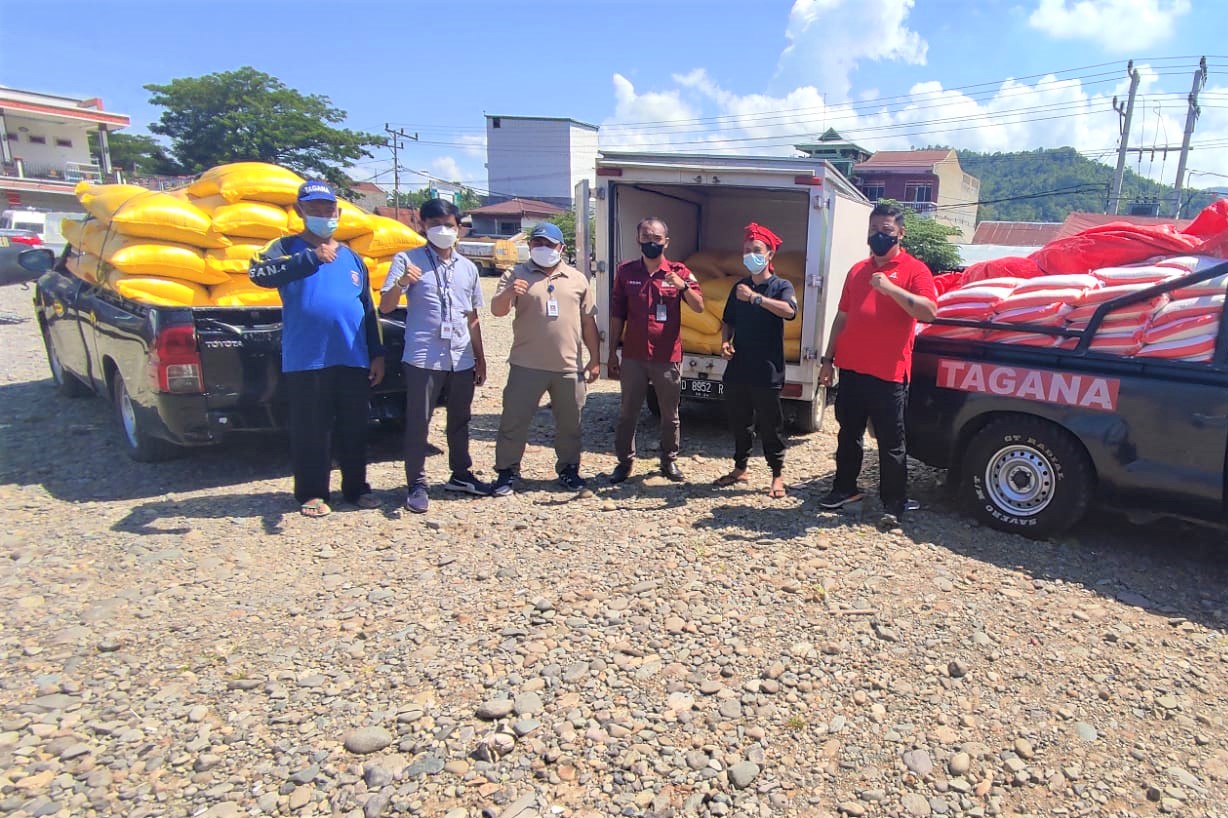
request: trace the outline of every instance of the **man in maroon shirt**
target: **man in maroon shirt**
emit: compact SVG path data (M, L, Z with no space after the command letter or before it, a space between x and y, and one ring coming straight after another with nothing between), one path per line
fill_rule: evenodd
M610 352L607 367L609 377L621 380L621 402L615 437L615 452L619 462L610 477L611 483L621 483L631 475L635 457L635 433L639 415L650 385L655 391L660 408L660 453L662 474L675 482L685 479L676 462L680 444L679 408L681 377L681 303L698 313L704 310L703 296L696 278L684 264L668 260L664 254L669 242L668 227L660 218L650 217L641 221L636 229L642 257L621 264L617 269L612 287L610 306ZM620 337L622 341L622 362L616 352Z
M898 523L905 511L907 476L905 433L905 417L916 321L932 321L936 314L936 295L932 275L924 263L905 252L900 245L904 232L904 212L896 206L880 204L873 209L869 222L870 258L854 266L846 278L825 356L821 360L820 383L831 385L835 368L841 370L835 408L839 428L835 476L832 491L819 501L823 508L834 509L863 498L857 483L863 460L863 439L868 420L872 422L878 442L880 470L880 496L885 510L884 523Z

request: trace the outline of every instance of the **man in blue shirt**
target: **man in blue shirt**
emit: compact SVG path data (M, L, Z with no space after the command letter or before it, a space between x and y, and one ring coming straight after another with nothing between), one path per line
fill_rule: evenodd
M491 486L473 475L469 441L469 427L475 387L485 383L486 367L478 310L483 304L478 267L455 251L461 213L455 204L438 198L424 202L419 211L428 244L396 255L381 290L380 312L393 313L402 294L406 297L405 348L402 364L407 394L405 448L407 488L406 508L413 513L425 513L429 506L425 466L430 420L441 393L446 394L447 416L446 430L451 477L444 489L483 496L491 493Z
M358 256L333 238L340 218L335 194L325 182L312 180L300 186L296 207L306 226L302 234L273 240L252 259L248 278L258 286L278 289L283 303L282 365L290 406L290 432L294 477L294 493L304 515L318 518L329 513L329 477L332 454L336 455L342 476L341 492L346 501L367 509L380 505L366 480L366 432L370 387L380 384L384 375L384 354L366 268Z

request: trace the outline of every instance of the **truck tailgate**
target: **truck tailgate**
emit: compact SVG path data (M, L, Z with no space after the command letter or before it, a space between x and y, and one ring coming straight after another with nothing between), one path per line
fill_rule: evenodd
M207 408L210 413L234 413L234 418L228 421L232 428L258 429L283 426L286 418L276 416L285 410L284 388L281 383L281 344L282 326L280 309L223 309L194 309L194 316L206 393Z

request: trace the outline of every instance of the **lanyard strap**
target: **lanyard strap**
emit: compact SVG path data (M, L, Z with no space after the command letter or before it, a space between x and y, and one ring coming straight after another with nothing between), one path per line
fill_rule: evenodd
M450 290L455 262L455 258L450 259L445 268L445 274L441 278L440 267L444 262L428 246L426 250L428 257L432 264L433 271L437 284L444 320L450 320L451 294Z

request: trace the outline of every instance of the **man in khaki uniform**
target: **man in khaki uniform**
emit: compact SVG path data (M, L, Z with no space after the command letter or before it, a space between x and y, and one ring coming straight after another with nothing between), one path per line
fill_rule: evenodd
M544 393L549 393L555 424L556 470L560 484L572 491L582 490L587 484L579 475L581 455L581 417L587 386L600 376L599 339L593 294L584 274L562 261L563 234L556 225L544 222L533 229L529 240L531 260L504 274L491 301L491 314L500 318L515 310L509 376L503 395L503 407L496 444L496 469L498 476L493 493L497 496L511 495L526 445L530 425ZM584 366L582 348L587 348L588 363Z

